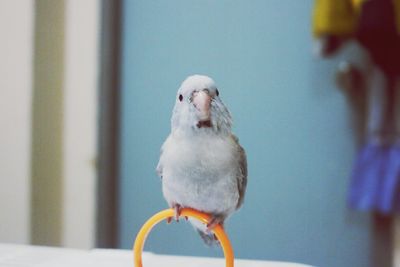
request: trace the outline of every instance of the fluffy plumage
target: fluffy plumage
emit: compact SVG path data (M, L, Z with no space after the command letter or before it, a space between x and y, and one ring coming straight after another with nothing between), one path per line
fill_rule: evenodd
M242 205L247 182L247 165L245 151L239 144L238 139L232 134L231 129L232 120L229 112L219 97L219 93L213 80L207 76L195 75L187 78L182 84L178 91L171 121L171 132L161 148L161 154L157 169L158 174L162 177L163 194L169 206L176 209L179 214L179 208L188 207L211 214L212 220L208 227L191 220L191 222L199 232L205 242L209 244L214 243L214 238L210 230L218 223L223 224L225 219Z

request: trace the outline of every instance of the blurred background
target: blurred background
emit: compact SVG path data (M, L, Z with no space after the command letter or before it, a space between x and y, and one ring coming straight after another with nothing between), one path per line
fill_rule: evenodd
M356 43L350 43L334 58L323 60L312 54L313 42L311 19L314 1L267 0L239 1L219 0L190 1L100 0L0 0L0 126L0 242L84 248L103 247L130 249L138 230L148 217L167 206L161 194L161 183L155 172L160 147L170 131L170 117L177 89L186 76L193 74L207 74L217 82L221 97L233 115L235 133L248 153L249 181L245 203L242 209L229 220L226 227L238 258L291 261L320 266L400 266L400 243L393 218L349 210L346 202L353 160L359 144L357 124L353 119L354 105L336 84L334 78L339 63L345 59L363 64L365 53ZM188 223L161 224L153 231L146 244L146 250L169 254L209 256L223 256L218 248L206 248Z

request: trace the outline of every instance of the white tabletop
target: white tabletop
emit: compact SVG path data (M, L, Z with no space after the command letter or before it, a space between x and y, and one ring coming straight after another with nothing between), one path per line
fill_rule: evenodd
M132 252L128 250L106 249L83 250L60 248L20 245L0 244L0 266L27 267L96 267L133 267L133 259ZM170 256L153 254L145 251L142 256L144 267L215 267L221 267L225 265L224 259L200 257ZM278 262L235 259L235 267L310 267L309 265L305 265L293 263Z

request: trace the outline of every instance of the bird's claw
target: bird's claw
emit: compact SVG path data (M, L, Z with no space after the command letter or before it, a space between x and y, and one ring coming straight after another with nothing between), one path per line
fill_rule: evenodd
M182 209L181 205L177 204L175 204L173 208L174 208L175 212L174 211L174 216L176 221L179 222L179 218L181 214Z
M223 226L224 218L221 216L212 216L210 220L209 221L206 226L208 231L210 231L214 229L217 225L219 225Z
M178 222L179 222L179 219L183 208L182 206L178 204L174 204L172 207L174 210L174 216L172 217L168 217L166 220L168 225L169 224L173 221L171 220L174 219ZM188 216L184 216L185 220L188 221Z
M172 217L167 218L166 220L168 224L171 223L171 222L173 218L178 222L179 222L179 218L181 214L182 209L183 209L181 205L177 204L173 204L171 208L174 209L174 216ZM187 220L187 218L185 215L185 219Z

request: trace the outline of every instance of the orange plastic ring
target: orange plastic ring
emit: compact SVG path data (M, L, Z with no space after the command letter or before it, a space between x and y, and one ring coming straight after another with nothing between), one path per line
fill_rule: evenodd
M142 253L145 241L149 233L154 226L163 220L169 218L174 217L174 209L167 209L162 211L161 211L151 217L142 227L137 235L133 248L134 264L135 267L142 267ZM212 230L217 237L222 247L225 258L226 263L226 267L234 267L234 255L232 247L230 242L223 228L219 224ZM180 217L192 217L197 219L206 225L210 219L210 215L188 208L184 208L181 212Z

